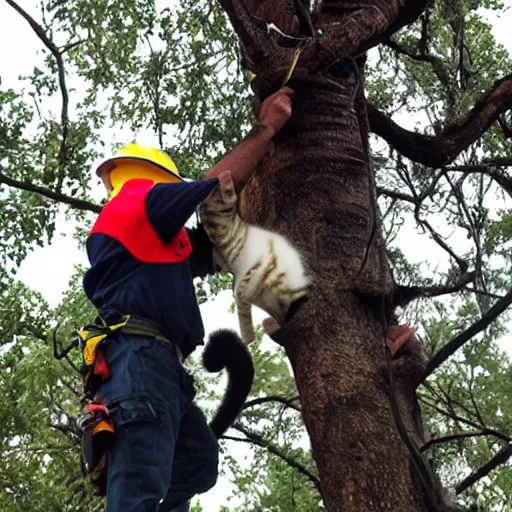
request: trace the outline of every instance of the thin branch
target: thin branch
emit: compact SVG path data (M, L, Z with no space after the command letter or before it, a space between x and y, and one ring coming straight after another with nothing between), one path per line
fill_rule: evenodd
M491 159L486 159L482 162L485 164L492 165L498 167L507 167L512 166L512 157L503 157L499 158Z
M296 396L289 399L279 396L267 396L260 398L254 399L245 403L242 410L265 403L272 402L277 402L282 404L288 407L300 412L301 410L299 406L292 404L300 398Z
M431 167L441 167L450 163L464 150L479 138L498 118L500 114L512 108L512 73L495 82L490 89L475 105L463 122L447 128L438 136L429 136L406 130L393 121L385 114L370 103L367 103L370 126L371 131L382 137L392 146L403 155L412 160Z
M432 403L421 396L418 396L418 400L445 416L456 421L467 425L477 429L481 430L481 425L473 421L453 413L445 410ZM485 429L488 434L493 436L501 440L508 442L512 440L509 436L501 432L491 428L487 428Z
M62 55L86 42L86 40L84 39L79 39L79 40L72 42L69 43L59 48L59 53Z
M430 64L435 74L445 89L447 95L451 104L454 104L455 99L451 85L451 79L447 70L442 60L435 56L428 54L425 47L417 54L407 49L400 45L395 41L389 39L383 42L383 44L398 53L405 55L414 60L422 62L426 62ZM421 41L418 41L417 46L421 46Z
M75 209L85 211L90 211L98 214L101 210L101 206L88 201L74 198L51 190L43 187L22 181L12 179L8 177L0 171L0 184L4 184L11 187L36 193L48 198L54 201L63 203L69 205Z
M500 295L486 291L476 289L471 287L466 287L466 291L474 293L478 295L481 295L497 299L502 299L504 295Z
M427 220L420 218L420 205L417 205L415 212L415 218L418 224L426 229L430 234L433 240L451 256L457 263L462 272L467 273L468 263L456 254L431 225Z
M402 307L404 306L413 300L420 298L431 298L453 293L458 292L475 279L476 275L475 271L463 273L454 283L444 285L422 286L397 286L393 294L393 305Z
M417 203L416 199L412 196L401 192L395 191L381 187L376 187L377 195L378 197L382 195L395 199L397 199L414 204L418 204Z
M69 98L65 78L65 70L61 52L55 44L47 35L45 31L25 10L12 0L5 0L8 4L20 14L30 25L35 33L52 54L55 59L58 71L59 86L61 91L62 100L61 117L61 129L62 127L61 143L59 153L59 184L57 188L60 188L64 179L64 169L67 159L67 144L69 133L69 119L68 114Z
M460 494L476 482L487 475L498 466L505 463L512 455L512 444L509 444L504 447L491 459L484 465L459 483L455 488L456 494Z
M232 427L245 435L248 441L256 445L267 449L271 453L279 457L292 467L308 478L316 487L320 494L322 494L319 478L303 465L291 457L282 450L275 446L258 434L252 432L238 423L237 423ZM230 439L240 441L238 438L232 438Z
M448 443L462 439L474 437L491 436L496 437L494 431L485 429L484 430L471 432L467 432L456 434L449 435L432 439L425 443L420 449L422 451L428 450L431 446L439 444Z
M501 314L505 311L512 302L512 291L509 291L503 298L499 300L487 311L483 317L473 324L467 329L458 335L439 350L431 359L428 363L424 377L424 380L439 367L444 362L468 341L477 334L485 329Z
M468 390L473 407L475 411L475 413L480 423L485 427L485 422L482 415L481 414L475 399L473 391L474 377L474 368L472 365L470 368L471 373L471 377L468 386Z
M447 171L455 171L465 173L478 173L488 175L502 187L506 190L508 194L512 197L512 178L494 169L495 165L491 164L485 165L475 165L453 166L446 168Z

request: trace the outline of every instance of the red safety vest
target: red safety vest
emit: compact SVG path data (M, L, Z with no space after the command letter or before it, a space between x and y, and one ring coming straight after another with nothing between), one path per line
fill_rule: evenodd
M119 193L104 206L89 235L98 233L107 235L121 243L128 252L138 260L145 263L178 263L184 261L190 256L192 249L186 230L183 226L170 242L165 243L161 240L148 219L145 206L148 193L155 184L153 181L145 179L134 179L125 183Z

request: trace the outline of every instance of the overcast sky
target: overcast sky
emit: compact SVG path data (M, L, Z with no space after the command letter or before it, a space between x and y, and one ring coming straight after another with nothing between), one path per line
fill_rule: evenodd
M29 255L21 267L18 277L33 288L41 292L52 306L56 306L67 288L69 279L76 264L88 265L85 253L79 249L72 238L74 226L62 218L57 227L57 233L50 246L37 249ZM9 87L20 88L19 75L29 75L35 65L41 65L41 43L31 30L26 22L4 2L0 0L0 46L3 50L0 65L1 89ZM201 306L207 332L219 326L218 318L222 318L222 326L237 328L236 317L227 314L227 308L231 301L230 292L223 292L219 298L211 303ZM434 262L446 259L435 245L425 237L417 237L409 229L404 235L405 252L414 261L421 261L427 258ZM505 0L506 12L500 17L494 15L490 18L493 24L493 32L497 40L508 48L512 54L512 0ZM225 478L221 478L215 489L202 496L201 500L206 512L218 512L221 504L225 504L225 499L231 487ZM25 8L37 18L39 1L20 1ZM146 134L137 139L140 144L157 145L156 138ZM108 140L120 140L124 134L115 134L109 131ZM94 195L99 198L104 191L98 185ZM60 109L59 98L56 98L55 109ZM238 446L237 453L248 453L243 451ZM258 320L263 316L258 314Z

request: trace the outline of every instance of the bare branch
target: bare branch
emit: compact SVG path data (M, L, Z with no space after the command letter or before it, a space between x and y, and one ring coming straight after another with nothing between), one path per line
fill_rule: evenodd
M492 164L488 164L486 165L474 165L452 166L445 169L448 171L455 171L465 173L477 173L484 174L489 176L501 186L512 198L512 178L511 178L503 173L496 170Z
M505 167L512 166L512 157L503 157L499 158L491 159L486 159L482 162L485 164L494 166L499 167Z
M493 307L488 310L482 318L473 324L467 329L458 335L439 350L432 358L427 365L426 371L424 376L424 380L439 367L444 362L469 340L489 326L499 315L505 311L512 302L512 290L501 299L496 302Z
M430 298L452 293L458 292L464 288L468 284L474 280L476 276L476 271L463 273L454 283L444 285L422 286L397 286L393 294L393 305L403 307L411 301L420 298Z
M491 459L483 466L474 472L458 484L455 488L456 493L459 494L463 492L477 481L486 476L493 470L500 465L505 463L512 455L512 444L509 444L504 447Z
M367 104L371 131L379 135L398 151L409 159L431 167L441 167L450 163L464 150L479 138L498 118L500 114L512 108L512 75L507 75L495 83L491 88L475 105L463 122L447 128L438 136L429 136L410 131L401 127L370 103Z
M62 133L59 154L59 184L57 188L60 188L65 177L64 173L65 171L64 167L67 160L67 143L69 132L69 119L68 114L69 98L65 78L65 70L61 52L55 44L47 35L45 31L25 10L12 0L5 0L8 4L20 14L30 25L39 38L52 54L55 59L58 71L59 86L61 91L62 98L61 119L61 127Z
M85 211L90 211L98 214L101 210L101 206L88 201L74 198L51 190L43 187L22 181L15 180L8 177L0 171L0 184L4 184L11 187L36 193L48 198L54 201L63 203L69 205L75 209Z
M448 443L462 439L474 437L490 436L497 437L494 430L488 429L484 429L480 431L466 432L449 435L432 439L425 443L420 449L422 451L426 451L434 445L439 444Z
M504 298L503 297L503 295L501 295L477 289L470 287L465 287L468 292L476 293L475 294L493 298L498 299Z
M445 410L432 403L419 395L418 400L426 405L432 408L441 414L456 421L467 425L477 429L481 429L481 425L473 421L463 417L451 412ZM511 438L505 434L501 432L491 428L485 428L485 430L488 434L507 442L511 442Z
M308 478L316 487L320 494L322 494L319 478L315 475L307 468L287 454L282 450L263 438L262 436L251 431L240 424L237 423L232 427L245 435L248 441L256 445L267 449L271 453L279 457L292 467ZM229 439L240 441L245 441L237 438L231 438Z
M387 189L383 187L376 187L378 197L382 195L395 199L397 199L415 204L418 204L414 197L404 193Z
M297 396L288 399L280 396L276 396L272 395L273 396L268 396L260 398L254 399L245 403L242 410L259 405L264 404L262 403L276 402L280 403L288 407L300 412L301 410L299 406L292 404L300 398Z
M426 53L426 47L418 54L411 51L399 45L396 41L391 40L387 40L382 43L398 53L405 55L414 60L422 62L426 62L430 64L435 74L443 86L451 104L455 103L455 99L451 85L451 79L447 70L442 60L435 56ZM417 46L421 46L421 45L419 40Z
M463 259L457 255L449 245L444 241L442 237L432 226L426 219L420 219L420 209L421 205L419 203L416 207L414 215L416 220L418 224L427 230L430 234L433 240L451 256L457 263L462 272L466 273L468 267L468 263Z

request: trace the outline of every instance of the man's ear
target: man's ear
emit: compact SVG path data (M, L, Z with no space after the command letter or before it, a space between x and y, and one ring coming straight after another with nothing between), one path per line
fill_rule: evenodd
M220 194L223 201L227 204L232 204L236 202L237 196L234 182L230 171L226 171L219 175L219 180Z

